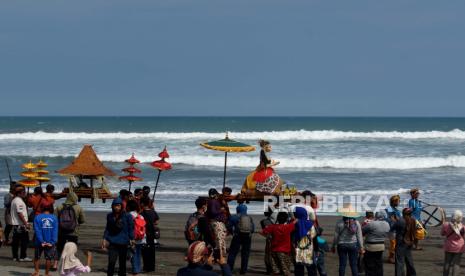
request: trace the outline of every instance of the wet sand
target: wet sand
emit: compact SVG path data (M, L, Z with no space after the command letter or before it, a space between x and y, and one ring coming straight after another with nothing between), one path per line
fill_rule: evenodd
M184 256L187 246L183 233L184 225L189 214L173 214L161 213L160 218L161 237L160 241L161 245L156 254L156 272L150 275L176 275L176 270L185 265ZM79 250L92 250L94 257L93 271L101 275L106 271L107 257L104 251L99 248L103 233L106 217L104 212L94 212L86 211L86 223L80 227ZM442 275L443 250L442 245L443 240L439 234L439 228L428 229L429 233L427 240L420 242L425 250L419 251L414 251L413 254L417 275ZM13 262L11 256L11 250L9 246L3 246L0 250L0 275L24 275L28 268L33 271L33 263L21 263ZM249 275L265 275L264 258L264 238L258 234L254 234L249 264ZM324 229L323 237L332 243L332 236L337 217L319 217L320 224ZM338 256L329 252L326 256L326 267L329 275L338 275ZM394 275L394 265L385 263L385 275ZM240 259L238 255L236 261L234 275L239 274ZM254 216L255 225L259 226L260 216ZM28 251L28 257L33 257L34 251L31 247ZM350 275L348 267L345 274ZM80 253L81 261L85 258ZM52 275L59 275L55 271ZM128 261L128 269L131 266ZM229 236L228 245L230 240Z

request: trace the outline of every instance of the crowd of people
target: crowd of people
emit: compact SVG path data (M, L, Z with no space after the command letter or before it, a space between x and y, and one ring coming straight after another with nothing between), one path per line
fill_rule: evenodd
M27 194L23 186L12 183L9 193L4 197L5 217L5 225L2 240L3 244L11 245L13 261L26 262L33 262L34 266L33 276L39 276L40 261L43 255L45 262L45 275L50 275L50 271L58 270L61 276L72 276L91 272L92 254L88 251L83 253L87 256L87 265L83 265L76 255L78 251L79 237L79 226L85 223L84 211L78 203L78 197L73 191L66 194L55 194L53 185L47 185L44 192L41 187L35 187L32 194ZM155 248L158 242L159 234L158 223L159 217L154 208L153 200L149 197L150 189L147 185L140 189L135 189L133 194L126 190L121 190L118 197L112 201L112 210L107 216L106 224L101 245L108 255L107 275L114 275L116 263L119 258L118 275L126 275L126 261L129 257L131 261L131 274L136 275L142 272L150 272L155 270ZM31 234L34 247L34 258L28 257L28 246L30 242ZM66 196L65 202L56 206L55 200Z
M327 275L325 267L325 255L332 252L339 256L339 276L346 275L346 265L350 265L350 275L357 276L362 272L367 276L382 276L384 272L384 260L385 242L389 239L389 253L386 262L394 264L395 276L413 276L417 275L411 250L421 250L420 241L426 237L426 231L421 219L422 204L419 199L420 191L414 188L410 192L411 198L407 206L401 210L399 195L391 196L390 205L383 211L374 213L368 210L363 220L358 212L349 204L337 212L343 217L336 224L331 247L323 237L323 228L319 225L317 215L318 201L317 196L308 190L301 193L307 200L300 204L280 206L278 210L265 212L265 218L260 221L261 229L258 233L265 237L265 260L266 274L279 275L291 275L292 269L294 275ZM253 219L247 214L247 206L239 199L235 215L231 215L223 194L219 194L215 189L210 189L208 198L198 198L195 203L197 211L189 216L185 226L185 236L188 244L187 257L188 265L178 270L177 276L198 275L219 275L212 270L215 264L219 265L222 275L232 275L236 257L240 253L241 259L239 274L246 274L248 270L248 261L251 249L252 235L256 230ZM445 255L443 270L443 276L459 275L461 254L465 251L465 229L462 223L462 212L457 209L449 222L445 221L445 213L443 217L441 235L445 237L444 247ZM227 251L226 235L232 235L231 243Z
M396 195L390 198L390 205L382 212L366 212L364 219L349 205L337 211L341 216L334 228L332 247L323 237L323 230L317 221L318 197L308 190L301 193L305 201L298 204L288 204L266 212L259 229L248 212L246 203L238 197L235 215L231 214L228 203L232 190L226 186L220 194L216 189L210 189L207 197L200 197L195 201L196 211L187 218L184 231L188 247L186 258L188 264L177 271L178 276L218 275L212 268L218 264L222 275L233 275L236 259L240 255L239 274L248 274L253 233L258 233L265 239L264 262L267 274L280 275L315 275L326 276L325 255L332 252L339 256L339 276L345 275L347 265L352 276L356 276L362 271L368 276L383 276L385 243L389 239L387 262L395 265L395 275L417 276L412 250L421 250L420 241L425 238L426 231L421 221L422 204L419 198L419 189L411 189L409 204L404 208L400 208L400 197ZM84 212L78 203L78 197L72 191L64 195L54 193L54 185L47 185L45 192L38 186L29 196L21 185L13 185L5 198L5 222L3 243L11 245L12 260L22 262L34 262L34 275L38 275L42 256L45 260L45 275L49 275L50 271L58 270L61 275L77 275L91 271L92 254L86 251L87 265L83 265L77 257L79 238L79 226L85 223ZM111 212L107 214L101 247L108 254L107 275L114 275L118 264L117 275L127 275L126 261L130 259L132 275L155 270L155 252L160 234L158 226L159 217L154 208L154 201L149 197L150 188L146 186L141 189L135 189L133 193L122 189L111 205ZM459 275L460 260L465 248L465 229L462 223L462 212L457 210L449 222L442 221L441 235L445 237L444 249L445 253L443 275ZM34 254L32 259L28 257L28 245L32 234ZM56 199L67 196L62 204L56 204ZM231 235L229 247L226 237Z

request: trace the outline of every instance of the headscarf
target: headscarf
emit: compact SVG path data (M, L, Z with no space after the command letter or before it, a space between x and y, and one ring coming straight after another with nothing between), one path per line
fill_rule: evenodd
M462 221L463 217L463 215L461 211L459 210L455 210L451 220L451 226L455 233L456 233L461 236L460 232L463 227Z
M196 241L189 246L188 250L187 259L189 263L200 263L202 260L204 256L208 254L208 249L206 246L205 242L201 241Z
M81 262L75 255L77 252L77 247L75 243L73 242L67 242L64 247L60 260L59 267L60 275L64 275L66 270L72 269L76 267L83 266Z
M248 209L246 205L244 204L240 204L236 207L236 211L238 215L247 215L247 209Z
M114 205L119 205L117 204L122 205L122 199L120 197L116 197L113 201L112 203L112 207Z
M295 212L295 216L298 220L297 224L296 225L295 237L297 241L306 236L310 230L313 225L313 221L309 220L305 208L300 207L296 207Z
M76 205L78 201L78 196L73 192L69 192L71 193L68 193L67 197L64 203L66 205Z

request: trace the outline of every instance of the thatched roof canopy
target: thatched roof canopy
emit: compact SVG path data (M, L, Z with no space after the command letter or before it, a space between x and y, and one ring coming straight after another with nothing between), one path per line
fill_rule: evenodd
M61 174L76 175L80 175L85 177L104 176L115 176L116 174L106 167L103 164L98 158L96 154L91 145L84 145L83 149L82 149L77 158L68 166L56 172Z

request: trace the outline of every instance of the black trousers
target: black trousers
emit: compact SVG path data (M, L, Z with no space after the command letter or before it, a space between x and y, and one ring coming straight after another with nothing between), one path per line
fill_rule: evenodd
M128 245L126 244L120 245L122 244L110 244L108 248L108 262L107 275L110 276L114 275L115 267L117 259L119 262L118 276L125 276L126 274L126 265L128 249Z
M364 255L365 276L383 276L383 251L366 251Z
M155 271L155 262L156 256L155 249L155 245L156 244L152 243L151 244L147 244L143 245L141 253L142 253L143 265L143 271L147 272L151 272Z
M241 256L241 267L240 272L244 274L248 271L248 264L251 246L251 234L234 234L231 243L228 257L227 262L232 272L234 267L235 259L240 250Z
M9 224L6 224L6 225L4 229L4 237L5 241L9 240L9 237L11 232L13 228L13 225Z
M27 249L29 241L29 233L26 229L25 227L16 225L14 226L13 227L13 234L11 247L12 249L12 255L14 259L18 259L18 250L20 247L20 254L19 258L22 259L27 257Z
M307 271L307 275L310 276L317 276L317 269L316 264L308 265L308 266L301 264L295 264L294 272L295 276L304 276L305 274L305 268Z

